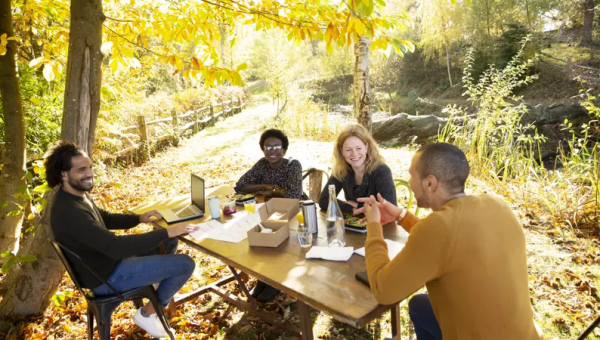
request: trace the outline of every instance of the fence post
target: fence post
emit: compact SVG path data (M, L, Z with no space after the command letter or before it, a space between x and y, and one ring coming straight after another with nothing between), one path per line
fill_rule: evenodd
M199 109L198 109L194 111L193 116L194 121L193 128L193 134L195 134L199 132L199 114L198 116Z
M141 162L146 162L149 158L149 144L148 131L146 123L145 116L139 115L137 118L140 137L140 142L139 153Z
M178 118L176 110L172 110L172 131L173 129L172 136L172 142L174 146L178 146L179 144L179 125Z
M568 57L567 58L567 71L569 80L572 81L574 77L573 73L573 69L572 60L570 56Z
M318 202L321 193L323 172L320 170L314 169L309 175L309 198L315 202Z
M215 120L214 115L214 107L212 102L211 100L210 107L210 117L211 119L207 122L209 127L213 125Z

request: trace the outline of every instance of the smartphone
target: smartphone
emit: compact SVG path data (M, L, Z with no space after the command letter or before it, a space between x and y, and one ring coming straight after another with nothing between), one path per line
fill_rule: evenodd
M355 278L362 283L370 287L369 281L368 280L368 276L366 271L362 271L355 274Z

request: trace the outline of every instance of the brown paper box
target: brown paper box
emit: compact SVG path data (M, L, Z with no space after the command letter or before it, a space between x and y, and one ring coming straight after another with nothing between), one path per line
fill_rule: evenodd
M295 199L279 198L273 198L264 204L258 211L261 223L264 227L272 229L274 233L261 233L259 225L248 231L248 242L250 246L276 247L289 237L289 230L290 224L296 221L295 217L299 211L299 200ZM284 214L279 220L267 220L275 212Z

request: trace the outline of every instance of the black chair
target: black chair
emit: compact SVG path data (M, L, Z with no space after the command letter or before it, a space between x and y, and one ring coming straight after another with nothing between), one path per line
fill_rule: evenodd
M600 317L598 317L581 335L576 339L578 340L582 340L586 338L587 336L591 334L594 329L600 325Z
M57 254L68 272L70 277L81 294L86 299L87 305L88 329L88 339L92 340L94 332L94 318L98 319L98 329L100 340L110 340L111 318L112 313L121 303L132 300L139 301L143 298L147 298L153 305L158 317L170 338L170 339L175 340L174 336L169 328L168 323L157 297L154 287L150 285L137 288L124 292L119 292L82 261L80 257L56 241L50 240ZM68 259L66 258L65 253L69 254L71 258L78 261L97 278L114 292L114 295L96 296L90 290L86 293L83 289L74 273Z

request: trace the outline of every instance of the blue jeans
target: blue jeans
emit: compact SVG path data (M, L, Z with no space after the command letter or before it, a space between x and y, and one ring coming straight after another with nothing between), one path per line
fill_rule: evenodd
M118 291L121 292L144 286L158 283L159 285L156 291L159 300L162 306L166 307L172 298L187 281L192 274L195 267L195 263L189 256L181 254L173 254L177 247L177 239L169 239L163 243L167 254L159 254L156 249L137 256L122 260L116 268L110 275L107 282ZM112 295L115 293L103 283L92 290L95 295Z
M409 316L414 326L417 337L417 340L442 340L442 333L431 305L428 294L418 294L409 300Z

